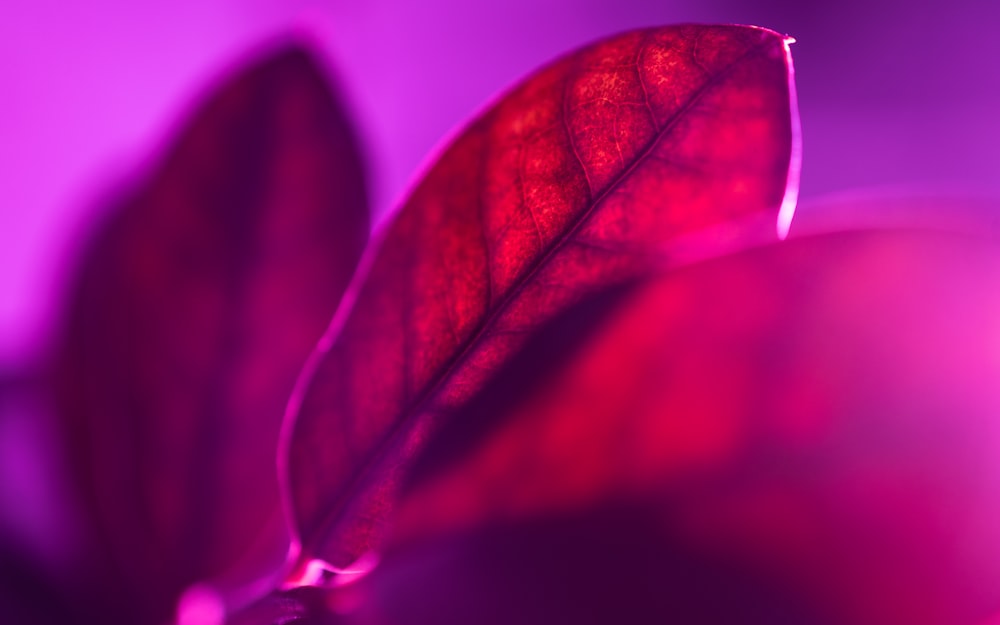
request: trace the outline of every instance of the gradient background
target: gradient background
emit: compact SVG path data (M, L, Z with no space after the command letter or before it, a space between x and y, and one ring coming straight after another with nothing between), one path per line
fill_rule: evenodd
M433 148L499 90L555 55L593 39L628 28L689 21L751 23L793 34L804 142L801 203L814 202L826 194L860 188L920 192L930 189L1000 199L1000 39L995 32L1000 6L996 0L843 0L827 2L796 0L514 0L475 3L467 0L245 0L133 2L125 0L3 0L0 7L0 356L1 394L44 353L69 267L108 194L153 159L194 99L219 75L261 44L291 30L312 36L336 74L358 122L371 168L376 215L395 204ZM1 419L0 474L20 477L0 485L0 502L19 500L18 519L0 519L52 539L53 500L36 489L50 470L24 441L46 437L31 420Z

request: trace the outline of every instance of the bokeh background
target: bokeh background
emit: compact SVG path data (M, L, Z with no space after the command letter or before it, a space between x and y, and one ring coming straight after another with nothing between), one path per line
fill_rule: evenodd
M805 147L800 201L807 205L829 194L859 189L912 193L941 192L1000 199L1000 39L995 32L1000 6L995 0L838 0L826 2L801 0L523 0L480 2L465 0L184 0L137 2L122 0L4 0L0 5L0 368L7 410L17 389L30 385L30 372L43 354L74 257L109 194L149 162L194 101L212 81L263 43L292 31L314 40L339 82L365 140L376 213L382 215L397 202L426 159L449 133L513 80L567 49L627 28L678 22L730 22L763 25L792 35ZM28 485L43 483L47 469L23 441L46 436L28 420L0 420L0 502L19 500L18 520L4 520L50 538L43 521L54 513ZM38 479L6 479L13 473L36 472Z

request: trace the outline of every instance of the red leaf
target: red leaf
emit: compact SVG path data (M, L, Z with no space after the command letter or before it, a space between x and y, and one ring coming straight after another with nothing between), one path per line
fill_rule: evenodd
M60 353L59 398L89 512L120 586L132 591L148 620L159 623L169 616L178 594L190 583L228 574L242 557L265 556L268 564L280 563L287 549L287 531L282 527L275 467L275 445L285 404L300 368L326 326L352 274L368 236L369 218L363 171L353 133L320 68L305 50L293 45L274 52L216 88L188 122L153 175L123 203L88 254L73 297L66 337ZM255 573L262 562L243 562L245 574Z
M370 578L374 594L412 582L420 595L420 568L431 556L411 562L406 554L437 537L554 515L580 514L626 498L664 507L668 529L683 544L747 562L803 584L836 623L971 624L1000 609L1000 421L1000 324L1000 250L970 238L936 234L869 233L830 235L793 241L680 270L633 293L568 363L555 360L547 383L508 401L507 415L460 410L426 450L444 457L420 462L397 515L396 544ZM449 573L457 578L498 565L488 559ZM518 394L499 375L483 394ZM453 435L483 415L491 422L468 436ZM524 550L524 569L537 565L529 550ZM630 566L619 566L613 575L629 575Z
M779 206L792 207L798 165L792 155L793 119L786 40L772 31L737 26L683 26L633 32L592 45L559 60L527 79L474 121L440 157L385 232L350 312L342 306L330 335L332 343L306 389L298 417L287 438L290 505L306 558L319 557L343 567L379 542L393 505L392 493L409 457L435 425L437 414L466 400L523 340L524 335L589 292L659 266L714 255L774 237Z

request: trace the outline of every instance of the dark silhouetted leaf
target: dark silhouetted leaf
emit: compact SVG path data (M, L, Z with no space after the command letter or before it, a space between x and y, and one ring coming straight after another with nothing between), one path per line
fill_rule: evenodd
M683 26L633 32L600 42L564 57L527 79L469 125L433 166L383 234L352 308L339 310L329 349L316 369L287 440L289 497L305 559L320 557L341 568L378 544L393 506L393 493L409 458L436 426L437 415L469 398L535 328L588 293L659 267L724 253L775 238L780 206L783 225L794 202L798 160L793 154L794 118L786 40L772 31L738 26Z
M625 499L661 507L673 540L747 562L801 584L836 623L976 624L1000 609L1000 409L1000 249L978 239L950 234L871 232L803 238L681 269L631 292L571 360L552 359L547 381L520 395L503 372L488 384L483 394L507 394L507 415L497 415L471 402L444 425L425 451L440 457L416 461L413 478L398 507L392 547L371 577L376 600L406 584L429 597L421 609L436 609L437 580L422 582L424 567L436 566L429 544L494 525L528 523L554 515L580 514ZM541 539L516 555L469 557L445 576L456 583L467 575L497 580L532 574L546 550ZM598 556L590 572L643 584L647 566L637 554L608 570ZM536 608L555 615L543 598L528 596L529 604L509 607L519 613ZM598 591L583 583L571 597ZM486 417L489 423L477 429L465 422ZM580 541L582 563L590 546ZM472 550L493 548L474 540Z
M292 44L274 52L213 90L170 146L157 170L116 211L87 256L73 297L59 364L59 397L88 510L101 545L87 575L96 575L103 559L119 592L140 606L133 618L159 624L171 616L178 594L192 582L260 573L259 566L280 564L289 540L281 516L275 467L276 445L283 410L299 370L329 321L352 274L368 236L369 217L363 172L353 132L321 69L305 50Z

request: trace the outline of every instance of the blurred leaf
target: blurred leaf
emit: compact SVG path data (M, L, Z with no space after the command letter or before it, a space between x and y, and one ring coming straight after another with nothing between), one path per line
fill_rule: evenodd
M214 88L186 123L151 176L115 212L86 256L72 299L66 331L59 355L58 395L88 513L99 540L87 575L109 574L109 587L134 601L132 619L159 624L171 616L176 599L186 586L203 579L245 582L282 562L289 540L281 518L275 466L277 436L285 404L304 361L323 332L351 276L368 235L369 215L364 176L353 130L319 66L306 50L293 43L272 52Z
M848 230L914 229L965 234L1000 242L1000 204L997 200L971 195L962 196L954 194L919 194L870 189L863 189L829 196L799 205L789 235L794 237Z

